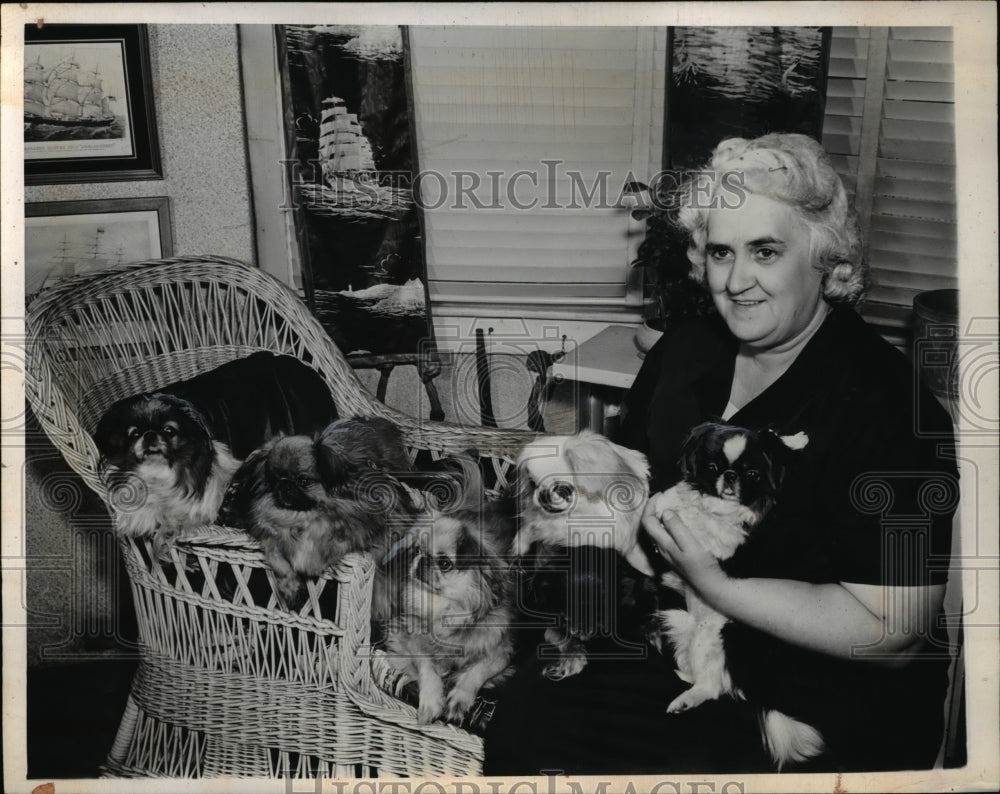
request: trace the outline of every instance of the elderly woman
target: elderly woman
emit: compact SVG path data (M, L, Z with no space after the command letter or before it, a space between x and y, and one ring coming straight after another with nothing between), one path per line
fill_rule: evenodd
M762 748L754 701L762 701L818 729L826 743L823 754L785 770L855 770L925 768L933 765L941 742L949 649L938 628L951 545L951 521L958 498L952 429L947 414L917 381L910 363L852 310L868 284L857 224L840 180L818 142L801 135L772 134L753 140L727 139L681 196L678 222L689 234L692 275L710 290L718 315L681 324L652 348L628 396L620 441L649 455L654 492L679 481L678 453L691 428L712 418L755 429L773 427L783 434L806 433L810 440L785 478L778 501L741 549L723 567L676 514L646 515L647 551L630 559L623 578L654 578L669 565L704 602L731 620L726 633L728 659L757 682L744 701L725 696L680 714L665 714L666 705L688 686L676 677L670 655L592 661L580 676L557 682L540 682L536 670L522 670L498 706L486 736L486 773L717 772L763 771L774 767Z

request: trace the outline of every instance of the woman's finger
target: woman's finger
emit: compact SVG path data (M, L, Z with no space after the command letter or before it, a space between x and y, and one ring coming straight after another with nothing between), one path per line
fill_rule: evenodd
M647 514L642 521L644 527L652 539L659 550L672 561L680 551L678 546L671 534L667 529L663 519L653 514ZM673 515L673 513L664 513L664 518L668 515Z

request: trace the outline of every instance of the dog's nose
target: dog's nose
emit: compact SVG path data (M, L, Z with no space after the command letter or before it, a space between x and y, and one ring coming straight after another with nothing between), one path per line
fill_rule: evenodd
M729 485L733 484L737 481L738 477L737 473L733 470L729 469L724 472L723 475L724 482Z

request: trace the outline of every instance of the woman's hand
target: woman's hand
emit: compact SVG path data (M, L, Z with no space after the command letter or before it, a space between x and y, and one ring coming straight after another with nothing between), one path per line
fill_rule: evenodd
M703 545L679 515L668 509L658 514L652 507L656 504L657 499L650 499L642 520L643 526L655 543L660 554L683 579L706 601L711 601L710 595L728 579L715 557Z

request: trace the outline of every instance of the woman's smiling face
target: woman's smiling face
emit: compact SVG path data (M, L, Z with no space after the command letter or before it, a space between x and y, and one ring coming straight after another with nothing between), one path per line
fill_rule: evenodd
M772 350L794 343L804 331L820 321L829 308L822 298L822 274L812 261L810 229L791 206L751 192L743 204L736 209L718 208L709 211L706 250L706 277L715 305L731 331L740 341L753 348Z

